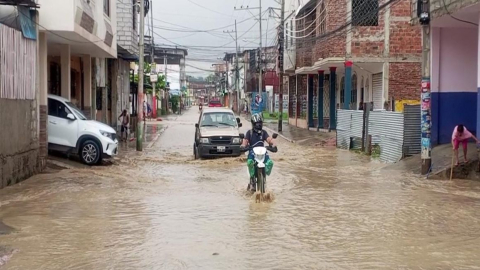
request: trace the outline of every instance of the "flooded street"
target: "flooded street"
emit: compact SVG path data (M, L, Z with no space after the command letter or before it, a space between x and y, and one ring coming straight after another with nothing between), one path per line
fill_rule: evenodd
M198 117L198 110L194 107L174 121L161 123L169 128L142 154L132 152L125 158L111 166L64 170L38 175L18 185L0 190L0 223L13 229L2 234L0 225L0 251L7 249L4 266L0 252L0 270L48 269L478 269L480 262L479 242L480 236L480 183L469 181L430 181L398 171L385 170L383 164L349 152L315 147L300 146L278 139L279 152L271 155L275 163L272 175L267 178L267 189L274 194L274 202L258 204L246 191L248 176L245 157L195 161L193 157L194 124Z

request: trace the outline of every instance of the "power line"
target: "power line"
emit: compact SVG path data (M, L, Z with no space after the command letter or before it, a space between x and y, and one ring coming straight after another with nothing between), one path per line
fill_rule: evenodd
M189 2L199 7L204 9L215 13L221 15L229 17L231 17L231 15L224 14L214 10L206 7L194 2L191 0L186 0Z

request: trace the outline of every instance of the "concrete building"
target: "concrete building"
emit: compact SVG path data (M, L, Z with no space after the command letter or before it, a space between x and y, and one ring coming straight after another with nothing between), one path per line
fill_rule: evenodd
M117 33L116 37L117 41L117 47L118 59L113 61L113 72L112 77L117 81L112 86L113 99L112 104L114 117L112 119L112 126L116 127L119 132L120 130L121 123L118 122L118 117L123 109L127 109L127 111L131 112L131 102L133 99L133 95L131 85L131 63L139 60L139 53L138 40L139 36L138 31L139 26L138 23L138 6L133 4L132 0L117 0Z
M300 6L287 22L285 32L289 45L294 46L295 56L295 68L291 50L287 48L284 61L289 78L289 124L303 128L316 127L323 129L336 129L336 108L357 110L366 102L373 102L374 109L402 111L405 103L420 103L419 90L421 59L421 36L420 27L411 25L410 8L411 0L399 0L389 3L385 0L349 0L345 1L327 0L311 0ZM296 8L293 3L289 8Z
M39 172L45 167L47 155L46 112L46 95L40 93L38 86L39 81L38 64L39 60L38 47L38 12L31 8L39 8L34 1L23 1L23 6L15 6L0 5L0 14L8 14L9 21L0 21L0 39L15 42L1 42L0 47L0 59L2 63L0 70L0 124L0 131L0 166L0 189L17 183Z
M112 62L106 61L117 57L117 31L116 8L118 0L99 0L95 1L81 0L38 0L41 7L39 21L41 26L39 38L40 68L41 72L40 85L40 92L58 95L70 100L92 118L111 123L111 119L115 118L111 111L113 78L112 74L114 70Z
M453 129L456 125L462 123L471 131L477 134L480 129L479 116L479 105L478 92L480 88L479 71L479 27L480 1L476 0L457 1L453 0L430 0L431 4L431 112L432 129L431 134L432 145L450 143ZM414 22L418 25L417 4L415 0L412 7Z

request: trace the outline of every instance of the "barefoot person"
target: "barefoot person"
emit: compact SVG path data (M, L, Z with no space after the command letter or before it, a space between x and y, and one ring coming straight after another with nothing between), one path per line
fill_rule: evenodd
M458 151L460 143L462 144L464 156L465 163L469 162L468 161L467 156L467 149L468 139L473 138L476 142L478 145L478 139L470 132L467 129L464 125L460 124L455 127L452 136L452 142L453 148L455 155L456 161L455 165L458 166L459 162Z

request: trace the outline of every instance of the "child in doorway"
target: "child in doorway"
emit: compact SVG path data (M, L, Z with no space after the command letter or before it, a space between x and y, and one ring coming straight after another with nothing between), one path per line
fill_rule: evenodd
M452 136L452 144L455 155L456 161L455 166L458 166L459 162L458 151L459 153L459 147L460 143L462 144L464 156L465 163L469 162L468 161L467 156L467 147L468 141L471 137L472 138L476 141L477 145L479 143L478 139L470 132L467 129L464 125L460 124L454 128Z

